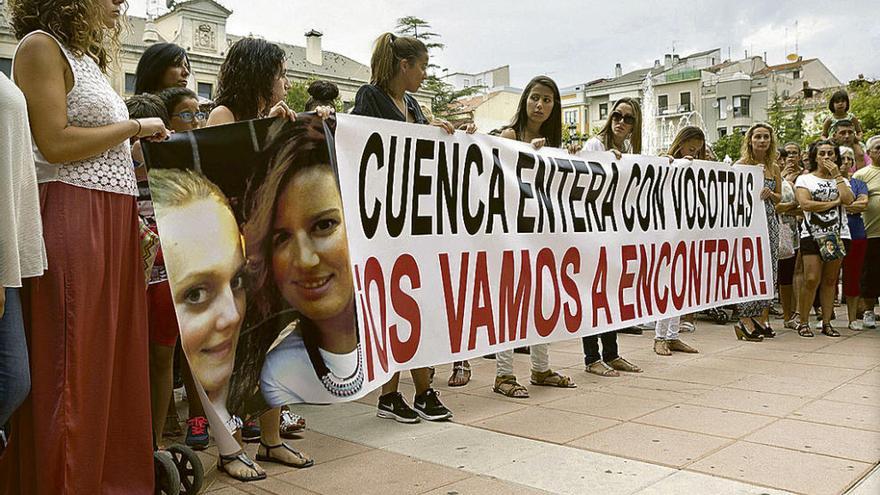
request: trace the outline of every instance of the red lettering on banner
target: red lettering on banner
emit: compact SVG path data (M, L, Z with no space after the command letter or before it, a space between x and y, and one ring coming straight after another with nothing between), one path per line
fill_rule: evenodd
M601 308L605 311L606 319L606 324L611 324L612 320L610 308L607 296L607 255L605 246L600 246L599 258L595 276L592 286L592 293L591 297L593 310L592 317L592 326L595 327L599 325L598 320L598 313Z
M701 304L701 290L703 258L701 254L703 250L703 241L701 240L698 245L696 241L691 242L689 274L688 295L688 301L693 306L697 306Z
M709 239L704 242L703 252L707 255L707 261L706 265L707 269L707 281L705 299L707 303L714 302L711 296L712 292L713 282L717 289L717 281L712 275L715 265L713 260L717 247L717 241L713 239ZM715 300L717 302L717 296Z
M673 257L670 278L669 278L672 289L672 297L673 307L677 310L683 309L687 288L687 247L685 242L681 241L677 245ZM678 273L681 273L681 285L678 285Z
M474 280L474 289L471 308L471 313L470 332L468 346L468 350L474 350L476 346L477 329L484 328L487 330L489 345L496 345L496 331L493 313L491 296L489 288L488 270L485 250L477 253Z
M667 242L665 242L661 245L658 258L654 280L654 290L655 302L659 313L665 313L668 306L669 292L668 286L664 287L662 297L660 294L660 290L658 286L658 282L660 278L660 266L664 263L664 259L666 260L665 264L668 265L671 259L672 251L671 245ZM670 281L671 279L671 272L670 274Z
M367 260L364 271L364 291L366 295L365 304L362 297L362 306L365 306L365 318L369 317L369 323L365 329L367 361L367 368L368 380L374 376L372 346L375 345L380 366L384 372L388 371L387 347L386 342L386 315L384 278L380 264L374 256ZM381 337L377 333L370 293L371 285L376 285L378 292L381 329ZM358 277L358 283L360 289L360 278Z
M421 318L420 309L416 300L401 288L401 282L404 277L408 278L412 289L419 289L421 285L419 269L415 260L410 254L402 254L396 261L392 270L390 292L392 305L396 314L408 322L410 326L410 337L405 341L401 341L398 332L398 324L392 324L389 329L392 354L397 363L405 363L412 359L419 347L421 332Z
M759 274L759 278L760 294L767 294L767 285L765 277L763 259L763 249L761 239L760 237L756 237L756 246L757 258Z
M466 293L466 285L469 255L466 251L461 254L461 262L457 295L457 304L453 299L453 291L451 281L449 261L449 257L448 253L440 253L439 258L445 301L451 352L456 353L461 350L464 300Z
M728 295L732 295L734 287L737 291L738 297L743 297L743 293L742 276L740 268L740 260L738 248L738 239L734 239L729 265L730 271L727 279L729 288Z
M498 342L504 343L508 338L511 342L517 339L517 326L520 331L520 339L525 339L528 322L528 305L531 299L531 267L528 250L521 250L520 274L514 290L514 253L506 250L503 254L500 282L500 293Z
M562 285L567 295L573 299L575 310L571 310L572 302L566 302L564 306L565 310L564 317L566 328L570 333L574 333L578 331L581 325L582 317L582 304L577 284L570 276L568 272L568 267L572 267L573 274L580 274L581 257L578 249L571 247L564 254L560 270L560 274Z
M628 304L624 302L624 290L632 287L636 276L628 271L628 263L637 258L636 247L633 245L625 245L621 247L621 273L618 292L618 299L621 321L627 321L635 318L634 304Z
M753 272L754 260L754 250L751 238L745 237L747 238L743 238L742 249L742 256L743 260L742 267L742 274L744 289L744 295L747 296L752 295L757 293L757 289Z
M534 306L534 314L536 330L539 335L543 337L549 336L555 328L559 318L560 312L560 300L559 281L557 276L555 258L551 249L547 248L543 248L539 252L536 259L536 288ZM544 281L543 273L545 268L549 270L553 286L552 294L553 300L553 308L549 317L545 319L543 311L543 303Z
M719 239L718 241L717 254L715 300L718 301L729 298L729 289L725 283L727 272L727 266L729 259L729 245L727 239ZM719 289L721 293L719 298Z
M643 304L645 307L645 313L650 317L653 313L653 297L651 291L651 280L653 279L655 268L654 264L656 260L656 246L651 243L651 255L648 259L646 245L639 246L640 252L640 267L637 280L636 297L636 306L639 318L643 316Z

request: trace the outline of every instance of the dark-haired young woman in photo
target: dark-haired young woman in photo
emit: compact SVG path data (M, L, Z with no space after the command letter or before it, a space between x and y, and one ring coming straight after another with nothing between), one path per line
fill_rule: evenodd
M500 135L502 137L532 144L536 149L544 146L557 147L562 146L562 134L561 99L558 87L553 80L545 76L537 76L527 84L520 98L516 113L509 125L502 128ZM532 344L529 348L531 367L530 383L534 385L568 388L577 387L572 379L551 370L549 362L549 344ZM493 391L511 398L525 398L529 396L528 389L517 382L513 367L514 348L496 352L496 375Z
M386 33L377 38L371 57L371 83L363 86L358 90L352 114L419 124L429 124L417 101L410 93L418 91L427 76L428 48L418 39ZM432 421L446 420L452 417L452 413L440 402L438 395L430 386L431 372L430 368L417 368L410 371L416 390L414 401L415 411L409 406L398 391L399 373L395 373L389 382L382 387L382 394L379 398L377 416L407 423L417 423L420 417ZM451 135L456 130L447 120L435 119L429 125L439 126ZM473 133L476 129L471 123L466 131Z
M295 121L295 114L287 105L284 100L290 87L285 68L285 53L279 46L261 39L247 37L239 40L230 47L219 72L217 92L215 96L216 107L211 111L207 125L211 126L264 117L278 117ZM254 422L247 422L242 430L242 438L246 441L260 440L257 459L268 462L276 462L295 467L305 467L313 463L312 459L284 443L281 436L281 408L273 408L261 415L258 427ZM221 464L221 469L235 478L247 480L256 479L264 472L259 465L250 466L240 460L232 460L226 464Z
M36 495L118 493L152 495L154 488L153 451L150 415L145 284L136 200L138 192L129 143L130 137L164 139L169 132L160 118L131 120L124 102L105 78L119 52L125 6L124 0L15 0L8 3L11 27L20 41L13 62L14 79L26 99L34 143L44 238L49 270L25 289L32 391L14 417L15 434L0 463L0 493Z
M796 182L796 196L805 217L801 229L801 248L804 270L804 282L800 299L800 323L796 331L803 337L814 337L808 323L809 308L817 288L819 288L822 311L822 333L833 338L840 335L830 324L834 298L842 260L842 254L834 245L834 240L850 236L844 207L852 203L855 198L846 178L841 174L839 149L831 140L820 140L811 145L809 151L809 173L799 177ZM827 255L833 252L837 257ZM826 249L825 255L820 251Z
M625 97L615 103L602 129L598 134L587 141L584 151L610 151L619 159L623 153L641 154L641 133L642 119L640 105L636 99ZM606 377L618 377L619 371L640 373L641 368L618 355L617 330L596 335L583 337L582 341L585 358L586 372ZM641 330L633 328L620 331L641 334ZM600 338L602 342L602 350L600 356L599 343Z

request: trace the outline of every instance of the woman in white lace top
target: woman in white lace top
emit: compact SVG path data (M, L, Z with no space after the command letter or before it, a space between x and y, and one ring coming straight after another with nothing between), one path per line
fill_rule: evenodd
M16 432L0 465L0 492L11 494L106 493L153 494L152 441L150 415L144 269L142 265L136 204L137 189L128 142L132 136L164 139L168 132L160 119L130 120L125 104L108 83L105 73L117 51L125 2L121 0L16 0L9 2L11 26L20 42L13 63L13 79L26 97L35 149L42 219L49 271L25 288L32 379L32 392L17 414Z

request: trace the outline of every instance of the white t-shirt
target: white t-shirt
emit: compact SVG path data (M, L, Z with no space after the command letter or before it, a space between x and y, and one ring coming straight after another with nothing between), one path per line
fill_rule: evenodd
M0 290L5 287L22 287L22 278L41 276L48 265L44 243L34 158L25 97L12 81L0 72Z
M820 237L838 233L845 239L850 239L850 234L843 206L820 212L812 212L804 211L804 220L801 226L801 238ZM836 200L839 196L835 179L823 179L811 174L806 174L798 177L795 184L796 188L802 188L809 191L812 200L826 202ZM845 181L849 186L849 180Z
M339 402L339 398L328 391L318 377L310 360L299 329L294 329L276 346L267 355L261 373L261 391L268 404L272 407L279 407L286 404L303 403L324 404L332 402ZM336 376L347 377L353 375L357 369L358 361L358 349L346 354L334 354L319 348L319 352L327 368ZM287 332L297 322L293 322L282 334Z
M602 140L598 136L594 136L588 140L585 144L583 149L586 151L607 151ZM624 149L623 153L631 153L633 148L629 139L624 142Z

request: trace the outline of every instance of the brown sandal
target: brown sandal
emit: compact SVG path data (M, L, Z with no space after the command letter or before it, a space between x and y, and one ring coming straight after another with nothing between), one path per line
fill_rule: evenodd
M469 363L466 361L461 361L459 362L455 362L452 369L452 373L448 381L448 387L460 387L468 384L471 377L471 369Z
M562 388L576 388L577 386L570 377L562 375L551 370L544 372L531 371L530 383L534 385L555 387Z
M823 323L821 333L827 336L832 337L841 337L840 333L834 329L830 323Z
M496 377L493 391L510 398L528 398L529 396L528 389L517 382L515 375L502 375Z
M586 366L585 371L599 376L608 377L620 377L619 373L603 361L601 359Z
M260 446L264 448L266 452L261 455L258 450L256 461L277 463L296 468L307 468L314 465L314 460L310 459L300 452L295 450L284 442L274 446L270 446L260 441ZM303 461L302 463L296 463L283 460L276 457L272 456L271 452L277 449L283 449L295 455L295 456Z
M810 338L814 337L814 335L809 325L810 324L804 324L802 323L798 325L797 330L798 335L802 337L806 337Z
M633 364L621 357L617 357L617 358L609 362L608 361L608 365L614 369L620 371L636 373L641 373L642 369L636 365Z

